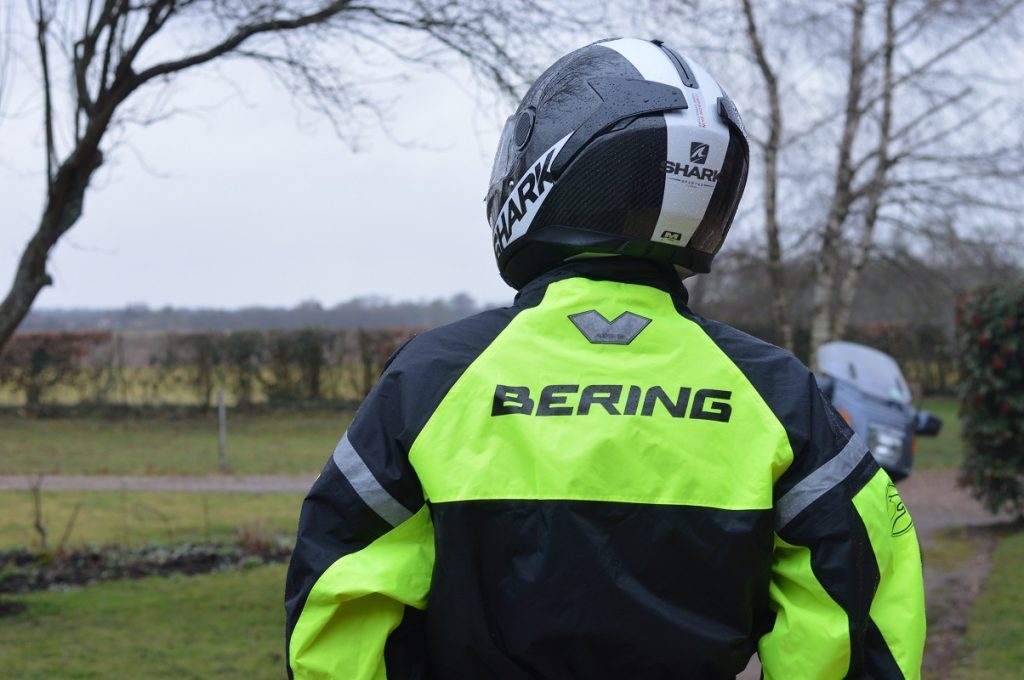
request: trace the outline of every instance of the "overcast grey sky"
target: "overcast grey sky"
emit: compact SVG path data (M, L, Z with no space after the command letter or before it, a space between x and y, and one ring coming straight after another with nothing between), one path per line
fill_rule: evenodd
M193 306L291 305L313 298L327 305L356 296L377 295L398 299L421 299L467 292L479 301L504 302L514 293L497 276L483 204L493 151L503 121L513 104L482 111L464 74L410 73L409 81L379 87L384 98L398 97L388 109L390 136L433 148L397 144L376 125L367 125L361 140L362 150L354 153L323 120L297 106L255 66L238 64L228 72L238 92L210 72L182 80L173 104L196 113L128 131L131 147L117 147L88 194L83 217L57 247L49 266L55 282L38 297L36 307L106 307L130 304ZM34 74L19 70L0 131L0 284L6 293L22 246L36 227L43 195L41 135Z

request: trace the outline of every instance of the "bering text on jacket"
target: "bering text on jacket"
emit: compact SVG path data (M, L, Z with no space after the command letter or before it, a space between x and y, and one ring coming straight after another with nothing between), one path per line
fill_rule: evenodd
M498 384L495 389L491 416L518 414L544 416L590 415L599 405L608 415L653 416L659 403L671 417L722 422L729 422L732 412L730 391L716 389L680 387L674 400L662 386L653 386L645 389L635 385L628 386L612 384L581 386L577 384L565 384L547 385L540 390L539 397L533 398L529 387Z

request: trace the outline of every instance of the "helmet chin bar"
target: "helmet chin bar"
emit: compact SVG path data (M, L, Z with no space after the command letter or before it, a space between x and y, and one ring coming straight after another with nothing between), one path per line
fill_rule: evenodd
M679 276L681 280L684 280L691 277L696 275L696 273L686 268L679 265L673 265L673 267Z

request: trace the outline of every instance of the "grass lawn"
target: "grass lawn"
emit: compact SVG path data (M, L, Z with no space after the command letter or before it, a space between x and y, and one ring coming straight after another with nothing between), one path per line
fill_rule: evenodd
M228 539L240 528L254 535L294 537L302 497L297 494L255 494L233 493L67 491L55 491L42 493L42 511L50 547L55 548L68 524L68 520L76 504L81 506L67 542L68 547L90 544L141 545L154 542L167 543ZM2 491L0 495L0 548L38 546L38 536L33 526L33 505L31 495L26 491Z
M8 598L28 605L26 611L0 620L0 654L4 677L17 678L283 678L283 594L285 566L276 565L243 571L236 570L203 576L159 578L104 583L64 592L48 592Z
M1002 538L995 552L992 570L971 612L964 642L964 662L952 677L973 680L1000 679L1010 677L1019 677L1024 661L1024 592L1020 584L1020 574L1024 566L1024 531L1018 531Z
M956 399L946 397L925 399L921 407L932 412L943 420L943 425L939 435L935 437L918 437L917 450L914 463L914 469L919 470L952 469L958 468L963 458L963 443L961 439L961 427L958 415L959 404Z
M90 418L44 419L0 416L0 474L25 473L65 474L205 474L218 472L218 432L216 416L212 415L185 419L151 419L109 420ZM282 413L228 415L228 456L231 472L241 474L319 472L351 419L352 413Z
M34 473L55 474L210 474L218 472L216 417L212 415L185 419L111 420L88 418L43 419L0 416L0 474ZM314 473L323 466L351 418L352 412L326 413L281 412L264 414L229 414L228 455L231 472L239 474ZM922 404L945 421L939 437L919 437L915 468L920 470L957 468L963 456L956 399L932 398Z

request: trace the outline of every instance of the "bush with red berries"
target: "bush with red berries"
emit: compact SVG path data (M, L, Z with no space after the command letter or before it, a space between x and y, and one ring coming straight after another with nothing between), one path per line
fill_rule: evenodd
M1007 510L1024 517L1024 336L1024 284L983 289L962 300L957 312L961 347L960 363L962 380L960 395L965 439L968 446L961 472L960 482L992 512Z

